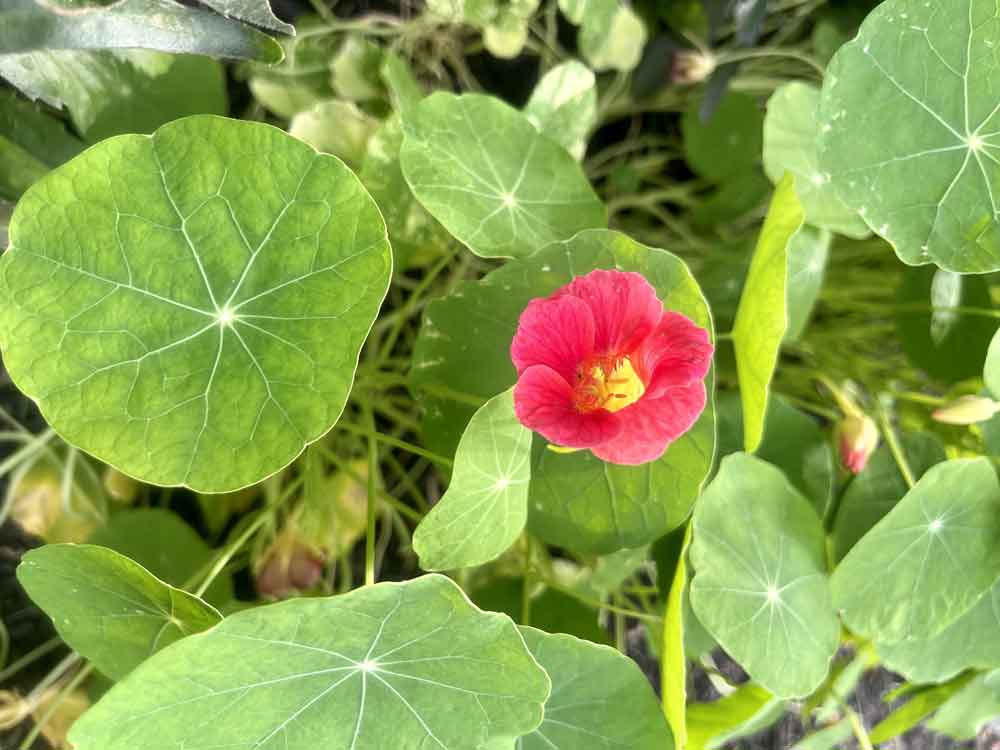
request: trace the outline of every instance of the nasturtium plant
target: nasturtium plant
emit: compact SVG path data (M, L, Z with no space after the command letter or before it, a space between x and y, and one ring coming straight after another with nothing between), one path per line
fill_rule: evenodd
M11 247L0 262L0 295L4 300L0 339L8 369L60 433L131 475L155 483L219 492L250 485L283 467L333 425L345 403L360 347L386 291L391 263L384 225L373 201L341 161L321 154L269 126L196 116L164 126L151 137L127 136L106 141L52 173L21 200L11 225Z
M809 750L878 746L914 730L995 745L1000 699L1000 221L997 211L1000 15L988 0L822 2L599 0L429 0L425 3L232 0L0 0L0 684L0 748L68 750L704 750L775 742Z
M958 0L947 6L922 0L886 0L864 22L857 37L836 52L825 78L819 114L820 167L841 199L864 219L871 229L891 243L901 261L913 265L934 263L949 271L979 273L1000 269L1000 246L995 189L1000 163L993 140L1000 129L1000 114L990 79L1000 33L993 4L980 0Z
M485 257L524 257L553 242L567 239L581 230L606 226L606 210L574 160L562 147L539 132L527 117L494 98L470 94L459 96L438 92L428 97L403 116L405 137L399 154L403 172L416 198L446 229L478 255Z

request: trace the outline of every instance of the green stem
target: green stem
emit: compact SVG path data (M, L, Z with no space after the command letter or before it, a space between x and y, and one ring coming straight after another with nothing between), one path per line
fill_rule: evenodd
M194 593L198 597L202 597L206 591L238 551L259 529L271 516L269 512L262 511L254 521L250 523L240 536L227 546L218 557L215 563Z
M19 746L19 750L29 750L41 732L51 719L54 713L66 698L70 696L77 687L84 682L93 670L93 665L88 663L74 675L71 679L58 693L44 712L37 720L34 726Z
M879 422L884 436L890 451L908 487L912 488L915 483L914 476L907 459L898 440L896 433L889 420L888 415L884 407L880 403L878 411Z
M0 673L0 684L5 684L13 676L36 660L44 656L57 648L62 644L62 640L56 637L48 640L28 652L5 667Z
M822 78L825 73L823 66L810 56L795 50L772 48L756 49L742 50L724 53L718 56L717 63L721 65L732 62L751 59L775 57L780 58L793 59L808 65Z
M619 613L627 616L646 621L660 623L664 619L660 616L654 615L592 599L570 588L561 585L550 580L546 579L544 582L546 586L565 594L599 611L603 609L615 613Z
M857 739L861 750L874 750L873 746L861 719L855 711L846 703L842 703L846 716Z
M362 427L341 421L337 424L337 428L362 437L371 438L378 442L405 450L410 453L424 457L436 463L449 467L453 466L453 461L450 459L403 440L375 431L374 428L366 429Z

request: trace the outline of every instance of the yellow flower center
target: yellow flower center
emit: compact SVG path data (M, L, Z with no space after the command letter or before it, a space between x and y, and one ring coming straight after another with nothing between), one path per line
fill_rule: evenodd
M584 363L577 375L577 384L575 390L575 404L578 411L585 413L601 408L611 412L616 412L638 401L645 392L645 385L633 367L628 357L615 360L603 359L596 362Z

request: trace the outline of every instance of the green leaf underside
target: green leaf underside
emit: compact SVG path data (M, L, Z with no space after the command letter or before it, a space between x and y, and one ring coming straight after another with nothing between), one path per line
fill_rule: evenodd
M951 678L966 669L987 669L1000 667L1000 581L970 610L934 637L926 640L910 640L891 645L877 646L878 653L890 669L903 675L909 680L916 683L942 682Z
M493 97L471 94L460 96L438 91L404 114L405 139L399 155L403 172L415 196L448 231L481 257L524 257L553 242L566 239L584 229L605 227L607 220L606 211L579 166L564 149L539 132L526 116Z
M514 385L517 376L509 358L509 347L521 312L532 298L545 297L574 278L599 267L639 272L654 286L666 309L681 311L699 325L711 329L711 318L706 302L684 263L668 252L642 245L622 234L606 230L592 230L546 248L530 258L510 262L481 281L460 286L454 294L429 305L414 353L411 383L417 391L439 385L483 401ZM539 436L534 439L529 506L529 529L550 543L599 554L648 543L680 524L687 516L714 458L714 415L712 401L691 430L672 444L660 460L638 467L607 465L587 451L561 455L548 450ZM436 397L423 396L429 414L425 423L426 440L449 454L475 409L467 404Z
M646 678L632 660L610 647L587 642L569 635L554 635L529 627L520 627L530 652L552 678L552 692L545 706L545 719L535 731L505 745L509 750L609 750L614 747L632 750L671 750L674 746L669 728Z
M2 11L3 21L0 25L0 54L27 52L40 49L112 49L144 48L172 52L258 60L271 63L278 62L284 57L280 45L269 36L249 26L234 22L207 10L184 7L169 0L123 0L109 8L83 13L57 12L32 3L17 4L16 9Z
M421 567L426 570L446 570L483 564L496 558L515 542L523 530L527 517L528 489L530 478L531 432L520 423L515 415L512 390L495 397L477 411L468 426L456 453L451 481L445 494L418 526L413 536L413 549L417 553Z
M860 213L867 225L891 243L901 260L914 266L931 262L956 272L982 272L1000 269L1000 225L997 221L996 183L1000 174L1000 111L993 83L1000 47L1000 23L993 0L959 0L946 4L916 0L888 0L869 15L856 38L841 48L827 70L820 110L820 163L843 202Z
M789 244L803 222L802 208L795 193L794 178L787 173L777 187L755 249L734 324L733 336L743 409L745 449L749 452L756 450L762 438L771 380L776 369L780 346L789 324L786 304Z
M271 10L268 0L202 0L205 4L223 15L278 32L286 34L294 34L295 30L293 26L278 19Z
M907 492L907 486L888 445L883 444L874 453L863 471L854 478L845 490L841 499L831 537L834 559L838 561L843 559L852 547L892 509ZM910 468L918 480L931 466L946 460L944 447L935 436L925 433L909 433L900 436L900 442Z
M1000 566L1000 490L995 473L987 458L946 461L931 468L906 496L852 548L831 577L834 600L848 627L885 645L908 639L930 639L971 609L996 581Z
M48 422L67 440L132 475L158 485L185 485L202 492L222 492L252 484L282 468L335 423L347 399L360 349L385 294L392 266L384 225L373 201L345 165L266 125L200 115L170 123L150 137L124 136L105 141L50 174L23 197L11 221L11 247L0 260L0 344L11 375L22 391L37 401Z
M764 169L773 183L778 184L786 171L792 172L795 177L797 194L802 204L806 221L812 225L854 238L864 238L870 234L867 226L855 211L844 205L830 184L828 176L820 170L818 162L818 136L819 126L817 120L821 91L812 85L795 80L778 88L768 101L763 133L763 155Z
M165 583L128 558L104 547L88 545L50 544L27 553L17 571L17 578L35 603L51 616L58 632L66 642L110 678L117 680L124 677L153 653L184 637L214 626L222 618L213 608L196 597Z
M735 454L724 459L716 477L703 494L695 512L691 562L695 572L691 587L691 599L696 615L714 637L760 684L779 697L807 696L822 683L838 643L840 626L832 606L824 555L824 534L817 514L777 468L746 454Z
M113 689L72 728L69 739L77 750L181 750L220 746L237 750L313 750L320 747L360 750L476 750L494 736L514 737L532 731L542 722L542 707L550 692L550 681L527 650L520 634L508 617L476 610L454 582L433 574L399 584L381 583L332 598L295 600L236 613L208 632L183 640L153 657Z

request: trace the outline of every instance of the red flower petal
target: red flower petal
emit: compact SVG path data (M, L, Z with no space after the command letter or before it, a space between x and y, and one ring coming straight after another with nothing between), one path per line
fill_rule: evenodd
M709 370L714 349L709 340L708 332L680 313L668 311L663 313L656 330L644 340L632 359L634 366L646 384L646 397L656 399L669 388L702 380Z
M644 397L615 415L621 424L621 433L615 438L591 448L595 456L610 463L630 465L639 465L658 459L672 442L692 427L704 409L706 402L706 391L703 381L698 381L665 389L661 397L655 398Z
M535 365L524 371L519 378L514 391L515 413L520 422L530 429L539 433L552 443L572 448L586 448L612 440L618 435L621 429L616 415L601 409L584 414L574 408L572 387L556 371L544 365Z
M631 353L656 327L663 313L663 306L649 282L638 273L613 270L596 270L574 280L555 294L559 297L571 295L585 301L592 312L596 327L595 352L600 355L623 355Z
M511 357L519 375L531 366L544 365L556 371L568 382L572 382L579 364L591 356L594 350L595 326L594 319L589 307L575 296L532 300L521 314L516 332L511 345Z

